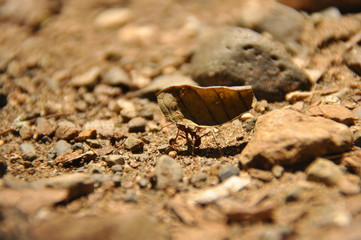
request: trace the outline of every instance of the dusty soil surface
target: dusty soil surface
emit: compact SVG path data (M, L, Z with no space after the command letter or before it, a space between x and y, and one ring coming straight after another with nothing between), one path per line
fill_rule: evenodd
M287 47L295 63L308 73L314 84L312 90L303 95L299 93L282 102L269 103L261 99L250 112L252 116L203 130L214 132L203 137L201 145L192 152L181 137L173 147L168 142L177 132L176 126L167 122L154 99L154 91L147 96L139 94L140 90L150 85L156 77L180 74L187 77L191 75L191 57L206 37L217 30L237 25L239 12L244 8L242 1L227 0L221 1L114 0L0 1L0 106L0 154L0 239L270 239L361 239L361 196L360 191L361 159L361 109L360 60L347 64L345 55L360 44L361 15L356 13L339 15L335 9L325 13L308 13L303 31L295 47ZM302 164L277 165L267 168L247 168L240 163L243 150L254 135L254 124L257 118L273 110L282 108L291 109L309 115L332 119L346 126L353 135L352 143L344 152L315 156L327 159L340 177L334 180L330 175L313 178L308 167L315 157ZM115 25L96 22L100 13L110 8L126 8L129 12ZM326 104L342 106L342 111L331 109L330 113L310 108ZM107 73L114 67L122 71L107 79ZM175 159L160 161L161 156L167 154ZM303 131L317 131L311 127Z

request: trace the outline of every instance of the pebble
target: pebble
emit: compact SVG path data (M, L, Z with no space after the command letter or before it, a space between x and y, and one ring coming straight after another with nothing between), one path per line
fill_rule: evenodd
M273 180L274 178L271 172L269 171L268 171L257 169L251 168L253 169L249 169L248 172L251 177L264 181L269 182Z
M88 139L85 141L90 147L95 148L101 148L102 146L100 142L98 141L100 140L94 139Z
M27 140L33 137L34 133L34 132L30 126L28 125L30 124L24 124L20 129L19 133L22 140Z
M72 149L72 145L67 142L64 140L61 140L57 141L54 145L54 151L55 151L57 156L59 156L65 153L69 153L73 151Z
M137 117L137 109L134 103L128 100L121 98L117 100L117 104L121 110L120 112L121 114L124 118L129 120L133 118Z
M109 97L118 96L122 93L122 90L120 88L111 86L104 84L97 84L94 89L93 92L96 97L97 95L98 101L100 97L111 96Z
M103 11L95 18L94 23L96 27L103 29L113 29L118 28L124 25L133 19L133 12L131 9L125 8L111 8Z
M251 85L255 94L257 99L265 99L269 101L282 101L286 93L298 90L309 90L312 85L304 71L300 69L292 62L291 58L280 46L263 36L251 30L242 28L230 28L225 31L218 33L217 35L207 39L195 53L192 59L192 78L202 86L213 86L217 85L228 86L234 86Z
M253 137L242 152L240 158L240 163L245 166L265 168L269 169L274 165L288 166L298 163L308 162L319 156L343 152L349 149L352 145L352 134L350 130L347 126L325 118L313 117L291 110L283 109L275 110L258 117L255 129L255 133Z
M320 116L331 119L337 122L344 123L342 124L350 125L354 124L354 118L355 118L352 112L348 109L340 105L328 104L324 104L326 105L321 105L313 107L312 106L309 110L308 108L307 114L311 116Z
M178 184L182 179L183 175L183 170L181 166L175 159L170 157L167 155L162 155L157 161L154 171L156 179L155 189L165 189L169 187L176 188Z
M191 179L190 181L193 186L199 188L200 188L206 185L206 182L208 178L208 174L207 174L203 172L199 172L199 173L194 174Z
M239 191L245 187L250 183L250 178L246 177L232 176L223 182L213 187L195 192L190 193L188 197L188 201L195 204L208 204L214 202L218 200L226 197Z
M341 169L333 162L326 159L321 158L317 158L306 170L307 178L309 180L323 183L328 186L337 186L342 194L347 195L354 195L360 193L359 177L355 175L347 175L349 176L344 175ZM356 178L356 181L352 180Z
M245 130L248 132L252 131L254 129L257 119L255 118L250 118L252 119L247 119L244 124Z
M148 43L153 41L157 35L156 27L149 25L140 26L134 25L128 25L119 29L117 35L118 39L122 42L131 43Z
M134 203L138 202L137 197L137 192L133 190L127 190L124 196L123 197L123 201L126 202L134 202Z
M356 118L357 118L361 119L361 106L354 108L352 112L355 117Z
M349 68L360 76L361 76L361 46L358 46L356 43L352 49L347 52L346 53L343 58L346 64Z
M22 157L26 160L33 160L37 158L37 154L35 149L33 145L30 143L24 143L20 145L20 149L22 153Z
M55 121L44 119L46 118L38 118L36 121L36 130L39 135L44 136L51 136L56 130L56 128L57 126Z
M95 120L88 122L83 126L83 130L91 129L95 129L97 133L100 137L109 138L110 138L114 135L115 127L115 121L112 119L108 119L110 120Z
M117 175L113 175L111 179L113 182L115 187L120 187L121 185L121 176Z
M239 13L238 24L243 27L247 28L251 28L260 33L267 32L271 34L273 38L281 42L286 43L296 42L299 38L302 33L305 21L304 16L299 12L292 8L277 2L273 1L266 2L260 1L256 1L252 0L250 1L246 1L246 5L243 7Z
M84 141L88 139L95 139L97 135L97 133L95 129L89 128L90 129L85 129L79 132L78 137L75 139L78 141Z
M140 177L139 181L138 182L138 183L141 188L145 188L147 187L149 183L149 179L146 177Z
M82 87L95 86L98 81L99 77L101 72L99 67L94 67L92 68L86 72L71 79L70 84L71 85L75 87Z
M118 67L112 67L103 75L102 82L109 85L115 86L119 86L119 85L128 87L129 88L133 88L134 86L129 76L122 68Z
M0 178L2 178L7 172L7 166L8 168L7 162L3 155L0 154Z
M169 151L168 155L173 158L177 157L178 154L177 151L171 150L173 151Z
M125 149L129 150L133 153L138 153L143 151L144 143L143 141L137 138L130 136L124 141L124 145Z
M131 132L145 132L146 123L147 123L145 119L141 117L137 117L132 119L128 122L128 131Z
M58 126L56 130L55 135L58 139L70 140L75 138L77 137L79 132L80 132L80 129L76 127L74 123L67 121L62 121L58 123Z
M339 185L342 180L343 176L343 174L336 164L326 159L322 158L318 158L306 169L307 179L309 180L323 183L327 185L328 186L335 186Z
M218 176L221 182L225 181L227 179L232 176L238 176L240 174L240 170L237 168L232 164L228 164L226 165L221 167L218 172Z
M124 165L125 163L125 157L122 155L108 155L104 157L103 156L103 160L107 163L107 165L111 167L113 166L120 165Z
M115 166L114 164L111 168L111 170L115 173L122 173L123 171L123 167L121 165L117 164Z
M277 178L280 178L282 175L284 171L284 168L282 166L278 165L274 165L271 170L272 174Z

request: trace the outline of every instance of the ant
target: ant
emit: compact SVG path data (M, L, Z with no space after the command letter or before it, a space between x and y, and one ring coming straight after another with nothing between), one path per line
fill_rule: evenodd
M195 126L187 126L180 124L176 124L178 130L175 137L176 138L172 138L169 140L169 144L172 145L176 144L177 138L180 137L186 139L187 143L187 151L191 151L193 156L195 148L200 146L201 142L201 138L211 133L215 141L220 152L221 152L219 145L215 139L215 138L212 132L210 131L201 135L200 135L203 129L203 128Z

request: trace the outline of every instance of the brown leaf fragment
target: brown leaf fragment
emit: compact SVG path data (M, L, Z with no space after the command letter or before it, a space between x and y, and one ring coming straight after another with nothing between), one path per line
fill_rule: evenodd
M55 162L59 164L63 164L64 167L68 167L82 165L83 162L86 161L94 160L95 159L97 155L93 151L89 151L84 153L80 149L76 151L71 153L65 153L59 156L55 159Z

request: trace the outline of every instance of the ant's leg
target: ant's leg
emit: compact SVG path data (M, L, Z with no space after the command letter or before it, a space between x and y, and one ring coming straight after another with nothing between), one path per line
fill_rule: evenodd
M178 128L177 131L175 138L171 138L169 141L169 144L172 145L176 144L177 139L179 135L180 130Z
M223 156L223 154L222 149L221 149L219 144L216 139L214 134L213 131L208 132L207 134L211 133L212 136L215 143L216 143L217 147L217 149L218 149L221 156Z

